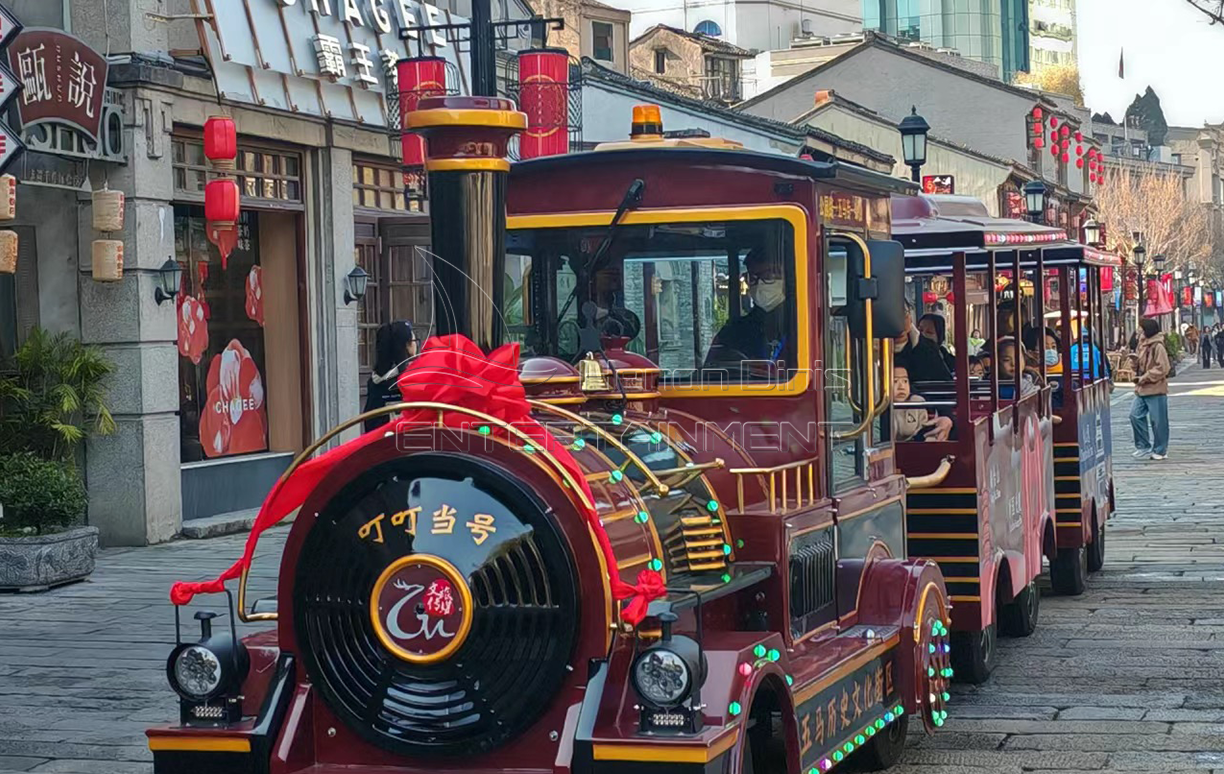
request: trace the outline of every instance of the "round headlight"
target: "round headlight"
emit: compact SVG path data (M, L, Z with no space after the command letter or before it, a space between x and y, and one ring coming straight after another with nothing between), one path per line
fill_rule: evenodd
M206 699L220 687L222 676L222 665L217 655L209 649L199 645L192 645L179 652L174 660L173 673L176 686L181 692L197 700Z
M681 703L688 695L692 685L692 677L689 666L681 656L666 648L658 647L647 651L639 656L633 667L633 681L636 689L643 698L656 705L665 707Z

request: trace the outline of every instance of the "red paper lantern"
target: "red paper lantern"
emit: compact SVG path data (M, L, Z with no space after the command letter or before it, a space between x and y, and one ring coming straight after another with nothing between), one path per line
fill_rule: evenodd
M520 156L524 159L563 154L569 150L568 104L569 88L569 55L565 49L535 49L520 51L518 55L519 73L519 109L528 116L526 131L520 136Z
M1076 167L1079 169L1083 169L1084 165L1084 160L1081 158L1077 159L1076 160Z
M1058 118L1053 116L1052 115L1049 122L1051 127L1057 127L1059 124Z
M1077 145L1076 148L1076 152L1078 156L1083 156L1084 152L1083 146L1081 145Z
M1066 164L1070 162L1070 157L1068 153L1065 152L1061 154L1061 159L1062 163Z
M439 57L414 57L397 61L397 77L401 127L405 125L405 116L416 110L421 98L435 96L446 96L446 59ZM424 165L425 157L425 146L423 138L412 132L403 132L400 137L404 167L420 167Z
M1041 107L1035 107L1032 112L1033 119L1041 120L1043 117L1043 111Z
M231 224L237 222L240 211L239 189L235 181L231 179L226 178L210 181L205 188L205 220L222 225Z
M1038 137L1034 139L1034 147L1041 150L1044 146L1044 137Z
M1070 143L1070 139L1064 139L1061 143L1061 148L1065 150L1069 150Z
M1097 176L1093 173L1089 175L1090 182L1095 183L1097 182Z
M1074 137L1077 143L1082 141L1083 137L1082 132L1079 131L1075 132Z
M1051 153L1055 158L1059 157L1060 149L1056 143L1051 145Z
M1070 137L1070 126L1066 124L1063 124L1060 130L1063 137Z
M205 156L217 166L224 169L233 169L237 153L236 128L233 119L225 116L212 116L207 119L204 128L204 148Z

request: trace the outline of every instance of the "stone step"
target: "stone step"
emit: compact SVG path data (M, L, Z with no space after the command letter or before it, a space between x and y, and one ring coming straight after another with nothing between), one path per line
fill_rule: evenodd
M214 516L184 521L182 526L181 537L188 539L204 539L250 531L260 510L256 508L218 514Z

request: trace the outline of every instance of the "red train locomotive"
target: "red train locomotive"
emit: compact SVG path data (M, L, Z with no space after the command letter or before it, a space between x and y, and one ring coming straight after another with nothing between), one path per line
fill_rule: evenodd
M308 461L334 431L301 456L265 502L261 525L301 505L282 558L274 613L248 611L244 563L237 607L243 619L275 619L275 628L239 641L233 631L214 635L206 613L200 642L180 641L167 667L181 701L180 723L148 731L157 772L647 772L829 771L849 760L880 769L898 759L912 717L932 730L946 719L950 616L943 578L934 561L906 559L905 480L896 470L888 427L888 340L902 331L903 249L889 238L889 195L913 188L905 182L835 162L760 155L711 138L664 140L656 109L635 114L633 140L606 149L508 166L505 143L523 123L510 102L489 98L424 99L410 124L427 136L439 333L403 373L393 423ZM219 581L175 590L175 602L223 588Z

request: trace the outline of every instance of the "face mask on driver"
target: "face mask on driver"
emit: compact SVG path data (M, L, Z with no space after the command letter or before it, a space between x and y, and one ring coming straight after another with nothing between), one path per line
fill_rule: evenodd
M771 311L785 300L785 290L784 283L780 280L761 280L751 287L749 293L755 305L760 307L767 312Z
M1046 349L1044 353L1044 358L1046 366L1053 366L1058 364L1059 360L1059 355L1056 349Z

